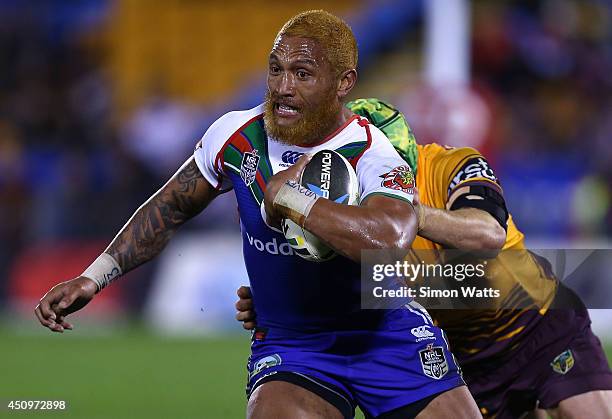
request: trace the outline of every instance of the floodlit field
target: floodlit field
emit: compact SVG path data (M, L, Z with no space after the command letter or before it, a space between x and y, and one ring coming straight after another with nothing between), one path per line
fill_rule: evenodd
M0 398L4 405L0 411L0 417L127 418L244 418L245 400L244 388L249 341L249 334L213 339L188 338L170 339L153 336L139 329L114 333L111 337L81 336L77 333L19 336L0 329ZM67 411L29 413L7 412L6 403L10 400L66 400L68 407ZM612 347L608 345L608 354L612 357Z

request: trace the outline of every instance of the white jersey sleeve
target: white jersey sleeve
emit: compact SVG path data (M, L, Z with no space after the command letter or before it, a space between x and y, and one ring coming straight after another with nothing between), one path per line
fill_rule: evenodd
M369 125L372 137L370 146L364 153L357 163L356 170L360 186L360 197L361 202L373 194L380 194L399 199L406 200L412 204L415 190L415 180L414 173L408 164L399 155L384 134L374 126Z
M231 182L227 176L220 157L225 145L235 133L239 131L243 125L254 117L262 113L263 109L262 105L246 111L235 111L227 113L219 118L210 126L201 139L196 145L194 152L195 161L204 178L215 188L224 191L229 191L232 187Z

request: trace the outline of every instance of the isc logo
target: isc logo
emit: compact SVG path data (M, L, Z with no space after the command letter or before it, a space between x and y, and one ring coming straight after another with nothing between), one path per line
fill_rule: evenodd
M289 150L284 152L281 157L283 163L290 165L296 164L297 160L305 153L294 151Z

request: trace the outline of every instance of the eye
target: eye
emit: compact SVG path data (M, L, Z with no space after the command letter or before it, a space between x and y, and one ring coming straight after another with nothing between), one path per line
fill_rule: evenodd
M280 73L280 69L278 65L274 64L272 64L269 66L269 70L270 74L276 74Z
M297 77L301 79L305 79L308 78L309 74L309 73L304 70L298 70L296 73Z

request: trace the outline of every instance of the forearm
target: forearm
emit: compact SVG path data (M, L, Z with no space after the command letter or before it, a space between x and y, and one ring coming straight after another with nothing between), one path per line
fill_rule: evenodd
M179 227L191 218L201 212L218 193L202 176L193 158L189 158L185 163L169 181L146 202L140 207L123 227L105 250L105 254L110 255L112 259L102 255L85 271L91 273L90 277L95 276L95 281L101 289L119 274L123 274L152 259L162 251Z
M123 227L109 245L104 252L112 256L118 263L124 274L142 264L152 259L160 253L167 244L178 228L184 221L182 216L174 210L158 196L154 196L140 207Z
M451 211L421 205L419 210L424 212L423 218L424 222L419 232L420 236L450 248L466 250L498 250L503 247L506 235L505 231L493 217L481 210L473 208L467 208Z
M384 210L376 207L340 205L324 199L319 199L312 208L304 224L304 228L317 236L336 251L357 262L361 261L361 250L368 249L394 249L401 248L408 249L413 241L416 234L417 226L416 217L413 210L409 208L409 204L399 201L392 203Z

